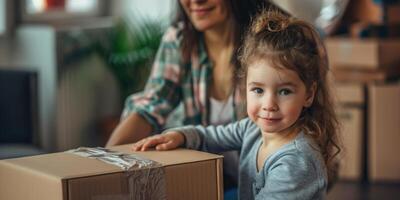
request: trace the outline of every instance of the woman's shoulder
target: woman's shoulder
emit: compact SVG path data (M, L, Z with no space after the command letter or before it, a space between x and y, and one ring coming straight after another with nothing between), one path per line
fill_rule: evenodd
M163 36L162 41L165 42L171 42L179 44L182 42L183 34L182 35L184 26L183 23L175 23L177 24L170 25L166 30Z

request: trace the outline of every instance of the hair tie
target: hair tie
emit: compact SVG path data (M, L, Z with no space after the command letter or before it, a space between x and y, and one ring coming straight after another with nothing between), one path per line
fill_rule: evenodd
M253 25L253 29L252 31L257 34L263 31L267 30L270 32L279 32L284 30L289 26L292 21L292 17L286 16L282 14L272 12L272 13L263 14L262 16L257 19Z
M286 29L287 28L289 23L285 20L286 21L280 20L282 21L275 20L272 20L268 21L268 22L266 26L267 30L271 32L279 32Z

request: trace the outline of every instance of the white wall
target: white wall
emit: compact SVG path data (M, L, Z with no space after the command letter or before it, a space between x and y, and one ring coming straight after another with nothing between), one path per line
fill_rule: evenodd
M314 20L320 15L320 11L322 7L324 2L323 1L307 0L294 0L296 1L290 0L273 0L271 1L275 3L281 8L297 17L298 17L311 23L314 23Z
M6 1L4 0L0 0L0 35L4 33L5 31L6 25L5 21L6 23L6 11L5 13L6 9Z
M108 72L103 69L97 70L93 67L100 66L97 59L92 59L86 61L94 64L84 63L76 64L76 66L69 66L70 69L77 68L66 74L71 75L78 76L90 69L93 72L101 73L95 76L92 72L93 81L89 83L84 82L83 86L63 84L63 78L58 77L59 73L58 68L60 63L57 59L60 45L57 41L57 30L50 26L46 25L30 25L26 24L17 26L15 33L10 37L4 38L0 38L0 67L23 68L36 69L39 74L39 91L40 143L46 151L63 150L69 148L73 148L79 145L91 145L89 138L94 138L93 131L94 124L100 117L116 113L120 113L119 94L115 92L117 86L110 79ZM171 19L170 14L174 7L175 0L113 0L111 14L121 16L134 14L139 16L160 19L169 23ZM80 106L75 108L85 108L80 116L74 117L77 112L70 108L62 117L57 114L59 103L67 102ZM66 126L70 127L69 131L63 131L58 130L60 124L56 120L67 119L80 120L72 126L69 126L66 120L65 124L61 124L62 127ZM96 99L96 103L89 104L88 101ZM62 99L59 96L63 97L68 93L68 98ZM0 16L4 13L0 7ZM102 90L107 92L101 93L96 90ZM72 98L75 101L64 101ZM70 93L73 89L77 93ZM7 0L0 0L0 6L2 2ZM101 85L101 83L107 83L107 85ZM59 93L63 91L67 91L67 93Z
M45 150L50 152L64 150L81 146L99 146L101 135L96 132L98 126L98 122L107 117L112 116L121 112L121 107L119 99L119 91L116 81L106 67L104 61L97 57L92 56L67 65L59 61L62 52L61 48L65 47L62 38L63 31L54 29L53 27L45 25L22 25L16 29L15 36L0 42L0 68L26 69L38 71L39 101L39 144ZM66 32L73 32L73 30L66 30Z
M148 17L156 19L160 19L169 23L173 15L173 11L178 0L112 0L112 7L111 14L115 16L135 15L136 16Z
M40 140L39 142L45 150L50 151L55 148L53 146L55 137L54 132L51 131L54 123L54 114L52 113L54 105L55 96L53 95L55 91L55 68L56 64L55 45L55 35L51 28L44 26L21 26L16 32L14 36L5 40L0 43L0 67L19 69L28 69L38 71L38 82L39 92L38 96L39 104L39 130Z

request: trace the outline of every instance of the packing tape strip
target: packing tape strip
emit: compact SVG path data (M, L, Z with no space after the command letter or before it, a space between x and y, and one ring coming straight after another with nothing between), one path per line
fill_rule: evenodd
M124 170L128 180L128 188L129 192L128 196L121 196L117 199L138 200L161 200L166 199L166 190L165 173L161 164L155 161L139 157L139 156L131 154L127 154L110 150L105 148L99 147L90 148L86 147L79 147L79 148L66 151L81 156L100 160L107 163L117 166ZM102 199L114 199L113 197L105 198L105 195Z

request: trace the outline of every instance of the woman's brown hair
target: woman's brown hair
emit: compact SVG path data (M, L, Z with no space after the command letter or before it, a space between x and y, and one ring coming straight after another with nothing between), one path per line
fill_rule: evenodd
M259 11L266 7L271 7L270 3L265 0L225 0L230 7L231 14L233 14L235 31L234 42L235 51L232 57L231 61L235 66L239 66L240 62L238 61L237 56L238 50L242 43L244 34L248 28L252 17L256 15L258 11ZM200 38L202 33L196 30L179 2L177 2L176 15L174 20L172 24L177 27L179 23L183 23L183 28L182 32L183 36L181 54L185 62L189 61L193 51L196 51L199 44Z
M338 138L338 123L334 109L332 100L327 83L328 65L328 61L325 48L318 34L312 25L304 21L293 18L277 10L268 10L261 13L253 22L246 36L243 47L241 48L240 59L242 66L239 75L245 79L247 72L247 67L258 60L263 60L269 62L274 67L287 69L295 71L303 82L308 90L314 85L316 85L315 97L311 106L304 109L297 123L302 129L304 133L312 137L316 142L321 152L328 170L328 181L332 178L335 162L332 162L340 150Z

